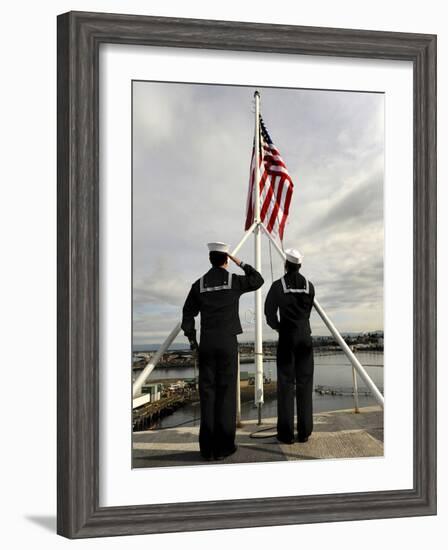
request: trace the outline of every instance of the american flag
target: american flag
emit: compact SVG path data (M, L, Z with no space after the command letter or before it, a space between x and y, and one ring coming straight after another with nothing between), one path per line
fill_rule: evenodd
M260 180L259 184L260 200L260 219L268 231L274 236L278 234L281 241L283 241L284 230L289 211L292 194L294 186L285 164L278 150L274 145L260 115ZM252 154L250 177L247 201L245 230L249 229L254 221L255 209L255 199L254 190L256 193L255 176L255 169L256 157L254 148Z

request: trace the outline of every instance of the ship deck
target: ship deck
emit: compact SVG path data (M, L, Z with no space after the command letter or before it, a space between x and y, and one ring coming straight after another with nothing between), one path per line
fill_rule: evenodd
M383 411L379 406L362 407L359 413L354 413L353 409L348 409L314 414L314 432L306 443L280 444L275 437L260 439L258 437L275 433L276 418L263 419L262 426L258 425L256 420L247 420L237 429L236 442L239 448L235 454L218 462L208 462L203 460L199 453L198 436L199 426L182 426L157 430L133 432L133 468L160 467L212 464L226 464L283 461L369 457L378 457L384 455L383 440ZM268 428L272 425L272 429L255 434L259 430Z

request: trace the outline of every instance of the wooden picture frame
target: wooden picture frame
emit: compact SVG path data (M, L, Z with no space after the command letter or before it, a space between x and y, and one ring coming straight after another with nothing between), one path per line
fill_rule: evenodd
M262 526L427 515L436 514L436 36L429 35L202 20L76 12L58 16L58 415L58 505L57 532L65 537L74 538ZM99 418L98 403L99 325L99 183L99 46L103 43L126 44L301 54L412 61L413 65L414 93L414 229L413 242L414 262L413 377L414 481L412 489L384 491L166 504L99 507Z

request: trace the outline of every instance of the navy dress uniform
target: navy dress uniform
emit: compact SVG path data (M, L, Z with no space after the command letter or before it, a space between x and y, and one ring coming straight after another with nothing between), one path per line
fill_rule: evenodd
M236 414L237 363L238 348L237 335L243 332L239 317L239 298L244 293L257 290L264 282L262 276L251 266L232 258L244 271L245 275L238 275L228 272L226 258L222 267L213 267L192 285L183 308L182 329L194 347L196 334L194 317L201 313L201 331L198 356L199 370L199 391L201 416L199 442L201 454L205 459L222 458L235 452ZM228 252L228 246L223 243L208 243L209 252Z
M294 442L294 401L296 401L297 413L297 423L298 441L305 442L311 434L313 429L313 410L312 399L314 364L311 331L309 320L314 299L315 291L313 284L298 272L303 256L296 249L287 249L285 253L287 262L298 267L289 271L280 279L275 281L268 292L265 303L265 313L267 324L279 333L277 352L277 394L278 404L277 437L281 442L290 443Z

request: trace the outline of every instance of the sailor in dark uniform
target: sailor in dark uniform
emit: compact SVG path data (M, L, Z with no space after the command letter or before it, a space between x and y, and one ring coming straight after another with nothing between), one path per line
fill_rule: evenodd
M208 243L209 257L213 267L209 271L193 284L183 307L182 329L189 340L192 349L198 349L199 369L199 388L201 417L199 441L201 455L207 460L224 458L235 453L237 366L237 357L238 351L237 334L242 333L238 310L240 296L244 293L257 290L264 282L262 276L252 267L231 256L228 252L228 246L223 243ZM245 275L236 275L227 271L229 258L244 270ZM194 317L201 313L201 333L199 347L197 343Z
M273 283L267 295L265 303L265 312L267 324L279 333L277 352L277 394L278 404L277 439L284 443L294 443L294 402L296 399L297 413L297 429L299 442L307 441L313 430L313 415L312 395L314 366L311 330L309 320L315 294L314 285L299 273L303 257L296 249L286 249L285 275Z

